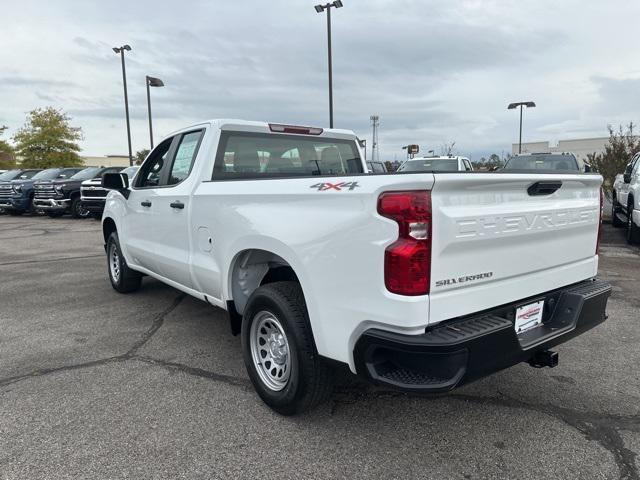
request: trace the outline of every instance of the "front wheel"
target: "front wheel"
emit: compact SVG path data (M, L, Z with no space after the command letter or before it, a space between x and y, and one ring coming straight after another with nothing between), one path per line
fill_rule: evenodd
M242 324L242 346L245 365L251 381L258 394L267 405L280 414L291 415L309 410L325 400L332 392L333 374L330 368L317 353L310 326L306 306L300 285L295 282L275 282L258 288L251 296L245 308Z
M117 233L113 231L107 241L107 260L109 277L112 287L117 291L121 293L129 293L138 290L141 284L142 274L129 268L122 254Z
M88 210L82 206L81 198L77 197L72 200L71 205L71 214L73 218L87 218L90 214L89 210Z

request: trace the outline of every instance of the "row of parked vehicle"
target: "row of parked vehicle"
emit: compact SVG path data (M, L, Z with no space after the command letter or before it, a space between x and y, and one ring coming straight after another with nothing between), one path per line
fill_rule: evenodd
M132 177L139 167L135 166L127 168L119 167L57 168L43 169L18 169L10 170L0 174L0 210L10 215L21 215L25 213L43 213L53 217L58 217L67 213L76 218L84 218L92 216L97 219L101 218L108 190L102 188L101 181L104 174L109 173L123 173Z
M510 158L499 171L552 171L589 173L591 169L587 163L580 162L574 154L569 152L561 153L535 153L519 154ZM469 158L460 156L447 155L449 156L437 156L417 157L407 160L398 168L398 172L443 172L470 171L474 170ZM374 168L368 167L372 172L377 173Z

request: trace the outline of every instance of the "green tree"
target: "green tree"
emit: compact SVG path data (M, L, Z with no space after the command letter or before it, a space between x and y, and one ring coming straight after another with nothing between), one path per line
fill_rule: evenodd
M634 125L631 121L624 129L621 124L616 132L611 126L608 127L609 133L609 142L605 147L604 153L592 153L587 155L587 161L591 166L593 171L599 173L603 176L604 180L603 188L607 197L612 199L612 190L616 175L622 173L631 157L640 151L640 138L634 134Z
M14 168L16 163L15 160L15 156L13 147L7 142L3 140L0 140L0 170L6 170ZM4 126L0 126L0 137L8 127Z
M13 137L16 147L16 153L21 162L22 166L30 168L44 168L82 166L84 161L79 157L80 148L77 142L83 139L81 128L70 126L70 117L60 110L50 107L42 109L36 109L28 113L25 124Z
M134 156L134 160L136 165L141 165L150 151L149 149L144 149L137 151Z

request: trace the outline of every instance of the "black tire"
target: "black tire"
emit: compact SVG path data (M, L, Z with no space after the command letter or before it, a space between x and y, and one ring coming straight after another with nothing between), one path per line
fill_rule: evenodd
M241 336L244 361L251 381L258 394L269 407L283 415L291 415L304 412L325 401L331 394L333 383L333 371L318 354L314 342L302 289L297 282L286 281L270 283L256 289L249 299L243 315ZM278 391L273 391L261 377L253 357L251 339L253 322L266 312L272 315L281 325L285 335L290 359L290 369L285 387Z
M82 203L80 197L75 197L71 202L70 212L72 217L77 219L80 218L86 218L91 214L88 210L82 206Z
M117 233L112 231L107 241L107 268L110 281L113 288L120 293L129 293L138 290L141 284L142 274L129 268L122 254ZM117 266L117 270L112 264L113 261Z
M23 215L24 211L18 210L8 210L9 215L12 216L19 216Z
M47 212L47 215L51 218L59 218L63 216L63 213L61 212Z
M93 212L92 211L90 215L94 220L101 221L102 219L102 214Z
M640 243L640 229L633 221L633 205L632 200L627 208L627 242L632 245Z
M615 228L620 228L625 226L625 223L622 221L617 217L617 213L621 212L620 206L615 198L612 201L612 226Z

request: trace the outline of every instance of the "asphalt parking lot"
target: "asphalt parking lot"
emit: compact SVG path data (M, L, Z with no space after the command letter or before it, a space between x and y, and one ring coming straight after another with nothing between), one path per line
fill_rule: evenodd
M383 478L486 479L491 478L638 479L640 443L640 249L627 246L621 232L606 224L599 271L614 285L607 323L559 348L560 366L539 371L522 364L438 398L422 398L374 388L342 374L330 402L309 414L291 418L279 417L262 404L246 378L238 337L231 337L224 313L147 277L137 294L121 295L111 289L107 278L99 221L0 216L0 479L73 478Z

